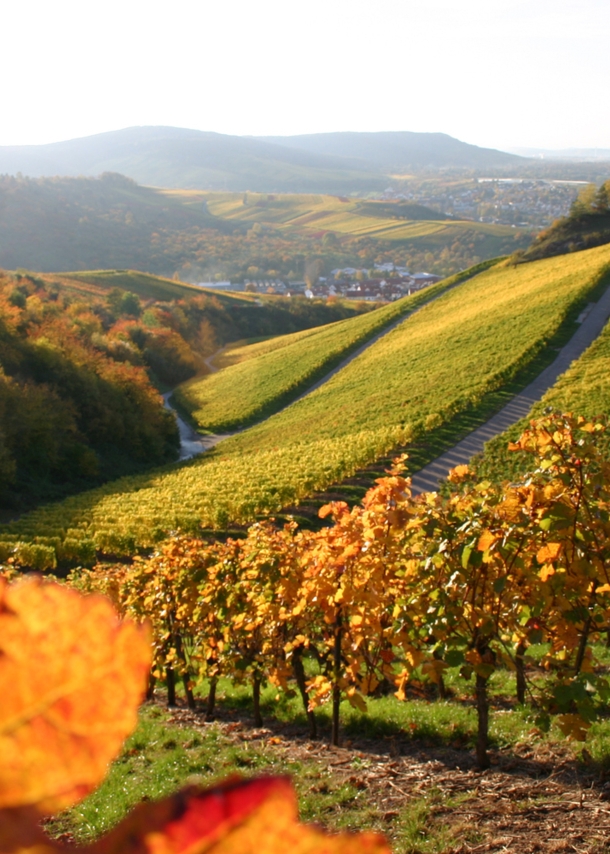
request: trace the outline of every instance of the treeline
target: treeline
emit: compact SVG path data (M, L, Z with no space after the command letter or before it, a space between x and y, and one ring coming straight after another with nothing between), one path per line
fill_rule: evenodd
M516 262L536 260L582 250L610 243L610 179L597 187L593 184L586 185L580 192L573 204L569 215L558 220L549 228L538 234L530 247L523 252L517 251L513 257Z
M174 417L164 410L158 393L153 387L144 367L124 358L119 347L100 347L97 339L103 332L103 321L88 304L62 296L61 290L35 277L3 274L0 279L0 505L17 510L89 486L112 477L176 459L179 442Z

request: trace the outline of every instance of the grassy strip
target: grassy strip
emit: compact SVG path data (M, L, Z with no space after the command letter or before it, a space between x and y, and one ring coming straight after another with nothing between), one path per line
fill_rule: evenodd
M132 270L98 270L94 271L70 272L56 274L65 279L69 279L84 283L92 283L105 289L117 288L135 293L143 298L165 300L193 297L199 295L214 296L224 303L249 303L254 301L250 295L225 293L220 293L211 289L207 289L154 275Z
M186 412L201 431L222 432L248 426L271 415L290 403L357 349L394 321L434 299L446 290L472 273L467 271L423 291L380 308L368 314L282 337L271 342L251 345L254 352L250 357L242 350L240 362L217 373L185 382L175 391L174 398L180 410Z

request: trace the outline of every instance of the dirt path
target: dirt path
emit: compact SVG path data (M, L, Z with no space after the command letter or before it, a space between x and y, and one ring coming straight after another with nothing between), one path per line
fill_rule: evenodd
M472 456L482 451L486 442L503 432L518 421L527 416L531 408L569 367L598 337L610 316L610 289L608 289L597 303L590 304L580 317L581 325L571 339L559 352L555 360L531 383L494 416L445 453L411 476L413 494L437 490L440 481L446 478L448 471L455 466L468 463Z
M213 364L213 360L223 352L227 349L228 345L224 345L209 356L204 358L203 361L205 365L208 369L209 373L215 373L220 370L217 366Z
M401 733L379 740L356 737L339 748L308 739L297 725L270 720L264 728L254 728L246 714L220 710L215 724L204 723L204 714L178 709L173 712L170 724L219 729L223 737L238 745L246 743L252 749L275 754L280 760L304 764L315 763L329 772L312 791L334 791L346 783L355 788L371 818L393 843L405 808L426 805L425 835L443 834L445 854L465 854L476 851L480 854L569 854L607 854L610 835L610 784L603 769L586 759L580 762L567 746L540 741L535 737L511 747L491 751L492 768L482 772L475 767L473 750L461 745L439 746Z

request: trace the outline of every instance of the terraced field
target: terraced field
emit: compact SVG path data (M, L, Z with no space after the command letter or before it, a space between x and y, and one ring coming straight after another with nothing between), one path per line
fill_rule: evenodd
M339 480L383 454L446 421L509 381L516 371L529 363L609 272L610 246L514 267L501 265L470 279L420 310L357 358L320 389L257 426L219 444L214 451L190 463L123 480L39 510L0 531L0 539L7 543L25 542L22 561L53 562L56 552L61 561L92 561L95 549L108 553L129 554L152 545L173 530L199 531L201 525L223 527L232 521L247 522L259 513L275 511Z
M414 241L432 245L439 244L446 245L448 240L458 240L469 234L484 235L490 243L515 237L515 228L480 222L436 219L424 220L399 220L388 215L387 206L379 202L379 214L375 215L376 202L368 202L364 207L360 200L325 195L305 194L289 194L273 195L249 193L245 194L198 191L178 191L166 190L165 194L192 207L206 206L206 210L218 219L250 224L258 223L286 231L305 233L325 231L356 237L369 237L387 240L408 242Z
M201 430L223 432L250 424L277 411L299 395L342 361L347 355L395 320L430 300L460 279L463 275L445 281L414 295L402 299L364 315L291 335L241 348L239 363L213 374L187 382L177 389L174 395L177 405L191 416Z

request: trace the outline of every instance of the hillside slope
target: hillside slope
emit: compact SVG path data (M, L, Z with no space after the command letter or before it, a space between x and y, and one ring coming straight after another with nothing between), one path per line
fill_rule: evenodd
M110 268L132 268L170 275L183 260L184 251L177 247L174 235L186 235L193 231L212 230L219 235L226 231L233 232L201 208L194 208L176 204L152 189L139 186L129 179L109 172L100 179L66 178L31 180L0 176L0 265L8 269L23 268L51 271Z
M223 343L245 337L287 333L357 315L358 306L268 297L255 301L252 297L215 293L131 271L98 271L78 274L0 274L0 508L21 509L83 489L130 472L141 471L178 457L178 437L175 420L164 408L158 389L171 387L204 369L204 358Z
M344 266L372 267L378 257L447 275L483 259L511 253L526 246L530 239L517 229L484 223L455 221L424 207L312 194L292 194L218 193L189 190L159 190L140 186L120 175L108 173L99 178L52 178L26 179L0 175L0 267L51 271L109 269L133 269L192 282L226 279L241 282L248 278L303 280L306 266L312 261L325 272Z
M557 331L573 322L573 316L609 269L609 246L512 268L503 264L468 280L413 315L319 389L263 423L217 445L213 451L192 462L109 484L102 488L41 509L0 530L7 551L19 542L37 542L41 561L92 561L95 550L129 555L140 548L150 548L174 529L200 533L203 526L224 527L231 522L249 522L259 513L274 512L341 479L384 454L469 409L477 401L511 381L514 374L532 361ZM64 531L72 530L69 544Z
M308 332L282 337L287 340L274 341L274 346L251 345L257 353L250 358L242 350L242 361L219 372L185 383L176 390L174 397L179 407L197 423L199 430L223 433L236 428L241 428L272 414L298 397L351 353L381 330L443 291L449 285L445 282L439 285L389 304L367 315L322 327Z
M516 260L527 261L556 256L610 243L610 181L606 181L599 188L592 183L581 189L578 198L574 201L569 215L558 219L549 228L538 234L530 246L522 253L517 253Z

